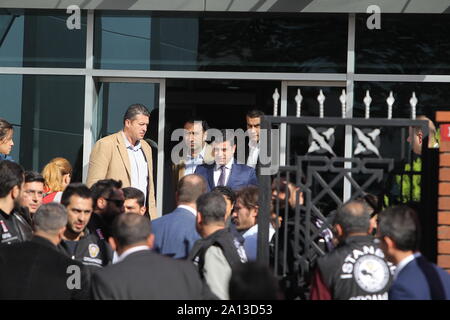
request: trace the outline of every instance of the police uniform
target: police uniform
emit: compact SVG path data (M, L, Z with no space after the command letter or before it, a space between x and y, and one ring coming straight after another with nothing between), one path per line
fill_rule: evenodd
M60 250L66 254L71 258L82 263L90 269L92 268L99 268L107 265L112 259L113 251L100 232L97 234L92 233L86 228L82 237L78 241L62 240L59 246Z
M388 290L391 284L395 266L385 260L384 254L372 236L350 236L333 251L317 260L317 269L313 281L311 292L311 299L316 300L326 299L343 300L388 300Z
M0 244L10 244L14 243L23 242L31 239L33 234L32 229L28 222L24 218L24 217L17 213L15 210L9 214L0 209Z

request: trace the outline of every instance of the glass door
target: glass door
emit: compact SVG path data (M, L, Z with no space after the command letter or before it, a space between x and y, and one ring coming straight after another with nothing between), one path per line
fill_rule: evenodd
M150 121L145 139L152 147L153 155L153 175L158 216L161 216L163 209L163 191L164 159L164 123L165 101L165 79L113 78L98 78L96 82L97 102L94 106L93 111L92 133L94 143L98 140L106 136L120 131L123 127L123 117L126 110L129 106L135 103L139 103L145 105L151 113Z

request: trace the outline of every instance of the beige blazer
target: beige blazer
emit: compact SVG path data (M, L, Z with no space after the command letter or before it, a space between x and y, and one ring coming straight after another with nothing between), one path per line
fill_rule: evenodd
M106 179L122 180L122 187L130 187L131 183L131 167L123 136L120 130L119 132L103 138L97 141L91 153L89 163L87 182L87 186L90 187L99 180ZM151 218L153 219L157 218L153 179L152 158L152 149L146 141L141 140L141 145L148 164L148 197L147 204Z
M186 167L185 162L182 160L181 162L172 166L173 177L174 183L174 187L177 188L178 181L184 176ZM205 163L209 164L214 163L214 158L212 146L210 144L206 143L205 148L204 159L204 163Z

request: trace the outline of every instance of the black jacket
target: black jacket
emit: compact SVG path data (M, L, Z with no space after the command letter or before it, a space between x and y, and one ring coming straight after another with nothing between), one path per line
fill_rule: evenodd
M33 299L58 300L81 299L89 298L89 281L82 264L68 258L58 250L56 246L48 240L41 237L36 236L29 241L7 245L0 245L0 300L5 299Z
M9 244L21 242L31 239L33 234L32 227L23 216L19 214L17 210L13 210L10 214L6 214L4 211L0 210L0 244Z
M61 241L61 242L58 248L70 258L82 263L90 269L97 268L105 266L111 262L113 257L113 250L106 241L95 234L91 233L87 227L84 231L84 234L77 243L74 256L70 251L68 246L65 240Z
M126 300L130 299L135 300L139 299L152 300L156 299L179 300L186 300L209 299L214 297L207 286L202 282L194 266L189 262L175 259L160 255L149 250L133 252L122 261L105 267L95 272L92 279L92 294L95 300Z

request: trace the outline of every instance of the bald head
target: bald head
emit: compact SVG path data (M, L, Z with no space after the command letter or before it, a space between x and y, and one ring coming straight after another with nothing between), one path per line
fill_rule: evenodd
M203 177L199 175L195 174L189 174L180 179L177 190L177 195L178 203L180 204L184 203L195 204L199 196L205 193L207 188L206 183Z
M351 200L338 209L334 222L335 225L340 225L345 235L348 235L352 233L368 233L370 225L370 217L371 209L364 200Z

